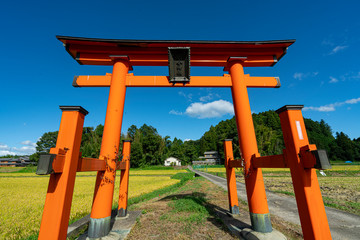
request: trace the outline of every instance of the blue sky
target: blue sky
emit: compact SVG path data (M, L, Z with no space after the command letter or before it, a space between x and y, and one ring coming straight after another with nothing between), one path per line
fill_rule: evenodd
M54 35L59 35L97 38L163 40L273 40L296 39L296 43L289 48L287 54L274 67L262 68L245 68L245 72L253 76L279 76L282 84L280 89L249 89L250 104L253 112L260 112L281 107L287 104L305 104L303 116L317 121L324 119L336 131L343 131L352 138L360 138L360 66L358 56L360 52L360 19L359 15L360 3L356 1L299 1L295 3L288 1L180 1L87 1L5 1L0 7L0 67L1 71L0 84L0 155L11 153L28 154L33 152L36 141L45 132L58 130L61 114L58 105L81 105L90 112L85 121L85 126L96 126L104 123L109 88L73 88L71 84L75 75L102 75L112 71L111 67L93 66L82 66L72 59ZM154 126L162 136L167 135L184 139L199 139L210 126L232 117L232 101L229 89L168 88L128 88L126 98L122 131L126 132L127 128L133 124L140 126L144 123ZM167 68L134 67L134 75L168 75ZM201 76L219 76L224 75L223 68L200 68L193 67L190 74ZM203 115L211 110L214 115Z

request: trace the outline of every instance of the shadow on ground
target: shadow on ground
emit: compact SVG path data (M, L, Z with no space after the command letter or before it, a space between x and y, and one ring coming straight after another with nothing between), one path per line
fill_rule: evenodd
M228 210L208 202L205 193L199 192L191 192L193 193L181 194L177 194L166 196L158 201L167 201L170 206L173 207L173 213L176 214L182 212L187 212L190 214L195 214L198 212L200 216L196 219L198 223L205 220L211 223L216 227L221 230L229 232L234 235L239 236L239 229L251 228L251 225L236 218L232 217ZM246 217L246 213L241 213L239 216ZM187 220L191 222L192 221L191 216ZM188 206L184 206L185 203Z

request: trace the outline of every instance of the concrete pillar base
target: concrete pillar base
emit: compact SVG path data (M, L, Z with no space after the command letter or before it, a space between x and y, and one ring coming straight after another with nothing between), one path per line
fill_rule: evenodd
M100 238L106 236L110 232L111 216L108 217L104 218L97 219L91 218L90 217L90 221L88 231L88 235L89 239L94 238Z
M254 231L262 233L269 233L273 231L270 218L270 214L269 213L265 214L259 214L251 213L250 211L250 216L252 228Z
M127 215L127 209L124 209L122 208L118 210L117 218L118 217L126 217Z

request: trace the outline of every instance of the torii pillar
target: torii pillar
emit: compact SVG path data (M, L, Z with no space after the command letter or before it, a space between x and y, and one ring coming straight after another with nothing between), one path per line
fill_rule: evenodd
M118 158L120 140L126 89L125 81L129 68L129 64L127 60L121 59L117 59L115 63L114 63L109 95L107 110L99 159L104 159L106 162L106 167L105 171L99 171L97 174L93 203L88 232L89 238L97 238L105 236L109 233L110 229L111 214L115 180L116 170L116 162Z
M263 179L261 168L251 168L251 159L253 155L258 153L258 149L249 100L242 62L241 60L235 60L233 61L229 61L228 66L232 82L232 86L231 88L232 94L237 128L239 139L239 144L244 162L244 173L249 209L251 222L252 226L255 231L266 233L272 231L272 228Z

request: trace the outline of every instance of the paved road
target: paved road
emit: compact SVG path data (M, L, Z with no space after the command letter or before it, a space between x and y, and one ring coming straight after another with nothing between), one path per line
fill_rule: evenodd
M332 236L333 239L350 240L356 240L360 239L360 216L344 212L330 207L326 207L326 212ZM266 191L270 213L289 222L300 225L300 221L297 208L296 202L294 198L286 196L280 196L276 194L269 191ZM219 186L227 190L227 184L225 178L220 177L203 172L197 171L190 168L193 171ZM237 190L239 198L245 201L247 201L245 186L243 183L237 182Z

